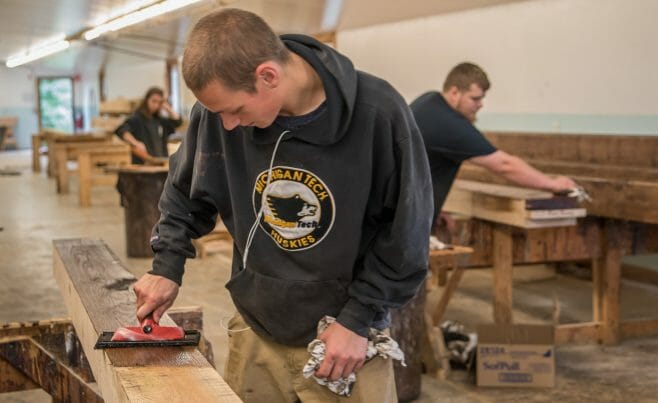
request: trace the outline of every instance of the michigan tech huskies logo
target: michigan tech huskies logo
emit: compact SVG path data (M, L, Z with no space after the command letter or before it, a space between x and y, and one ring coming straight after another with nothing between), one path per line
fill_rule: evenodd
M268 170L258 175L254 188L253 201L256 213L263 206L263 215L259 224L281 249L294 251L307 249L319 244L332 227L335 211L333 197L330 191L318 177L308 171L291 167L280 166L272 168L272 177L267 188Z

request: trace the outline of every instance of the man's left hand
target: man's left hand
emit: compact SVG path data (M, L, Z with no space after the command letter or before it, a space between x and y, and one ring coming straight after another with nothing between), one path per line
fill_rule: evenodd
M318 338L324 342L326 347L325 357L315 374L317 377L326 378L333 381L347 376L353 372L357 372L365 363L367 347L367 338L361 336L346 328L337 322L333 322Z

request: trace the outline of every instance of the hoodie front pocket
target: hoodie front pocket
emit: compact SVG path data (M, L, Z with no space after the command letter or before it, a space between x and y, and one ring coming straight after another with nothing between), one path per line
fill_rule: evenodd
M236 273L226 285L237 308L243 316L245 320L257 333L267 336L277 342L288 345L304 345L311 341L317 334L317 325L320 319L325 315L337 316L348 299L347 290L338 280L315 281L298 281L275 278L256 273L251 270L243 270Z

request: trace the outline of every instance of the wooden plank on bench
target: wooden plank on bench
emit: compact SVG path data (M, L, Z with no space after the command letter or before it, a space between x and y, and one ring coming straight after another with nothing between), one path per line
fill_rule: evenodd
M443 207L443 211L467 215L501 224L505 224L521 228L540 228L570 226L576 224L576 218L586 216L585 208L564 208L564 197L558 197L555 201L555 206L551 207L554 196L549 192L512 186L499 185L467 180L456 180L449 193ZM541 209L532 208L534 202L541 202L545 207Z
M94 350L94 346L101 331L111 331L125 325L137 325L135 314L135 298L130 288L135 279L103 241L86 239L54 240L54 276L63 294L66 305L104 399L111 402L156 401L240 402L240 400L196 348L186 347L134 348L120 349ZM175 325L166 314L160 322L164 325Z
M585 189L593 199L586 204L588 215L631 220L642 222L658 224L658 210L654 209L655 202L658 198L658 181L638 180L631 177L606 177L602 175L592 177L562 169L559 165L542 165L533 160L525 160L530 164L548 174L555 175L565 175L569 176ZM476 181L499 184L508 184L505 179L482 168L471 164L463 164L459 172L458 178L462 180Z

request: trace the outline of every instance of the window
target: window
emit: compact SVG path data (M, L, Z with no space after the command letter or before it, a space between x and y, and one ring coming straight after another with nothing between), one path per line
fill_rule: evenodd
M39 123L41 128L48 128L70 133L74 132L73 101L73 80L69 77L54 77L50 78L38 78L38 85L39 107Z

